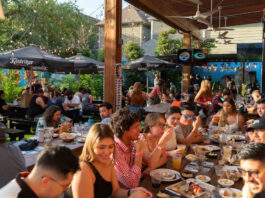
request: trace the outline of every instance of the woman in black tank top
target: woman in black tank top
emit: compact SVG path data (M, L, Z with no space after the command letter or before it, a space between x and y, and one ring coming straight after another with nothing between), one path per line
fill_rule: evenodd
M139 197L138 195L145 194L150 198L151 194L143 188L137 188L130 190L121 189L118 183L115 170L111 160L112 156L114 152L114 138L113 133L109 126L105 124L98 123L92 126L86 138L86 141L81 154L80 159L80 163L81 171L75 174L74 178L72 182L72 197L77 198L92 198L125 197L129 197L131 190L133 194L138 192L137 197Z

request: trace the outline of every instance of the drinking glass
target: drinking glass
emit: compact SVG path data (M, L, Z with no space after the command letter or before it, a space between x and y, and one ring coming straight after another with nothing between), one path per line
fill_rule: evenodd
M154 173L152 174L151 175L151 180L153 189L154 188L159 188L161 184L161 177L160 173Z
M173 169L178 170L182 169L181 168L181 164L182 156L181 155L177 155L173 157L172 162Z
M232 152L232 146L223 146L224 158L228 158L227 159L231 158Z

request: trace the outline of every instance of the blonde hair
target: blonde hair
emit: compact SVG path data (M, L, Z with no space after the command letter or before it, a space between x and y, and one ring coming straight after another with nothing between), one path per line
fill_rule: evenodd
M205 97L212 97L212 91L211 82L208 80L204 80L201 82L201 86L199 92L203 92Z
M87 163L93 162L95 157L94 156L94 149L99 142L105 138L110 138L114 140L114 136L112 131L109 125L105 124L97 123L99 124L95 124L91 127L87 136L86 139L82 152L79 159L81 160L79 161L83 161Z
M139 95L142 93L142 86L140 82L135 82L133 88L133 93Z

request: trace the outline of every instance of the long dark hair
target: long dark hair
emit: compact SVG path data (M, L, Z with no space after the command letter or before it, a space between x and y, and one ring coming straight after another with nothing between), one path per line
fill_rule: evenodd
M45 110L45 113L44 111L43 117L47 125L47 126L58 127L58 126L60 123L60 121L54 121L52 120L53 116L57 111L61 111L60 107L56 106L57 105L53 105L51 106Z

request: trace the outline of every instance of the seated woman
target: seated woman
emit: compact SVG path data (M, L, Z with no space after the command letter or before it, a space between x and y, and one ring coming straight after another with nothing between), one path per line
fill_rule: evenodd
M135 82L133 88L132 92L129 97L129 100L130 104L129 108L131 111L134 110L140 112L142 111L142 108L144 104L144 101L148 99L148 95L144 92L142 90L142 86L140 82Z
M143 162L149 167L144 171L144 174L146 174L150 171L156 168L161 166L167 162L167 156L170 155L172 156L179 152L178 150L174 150L169 152L165 151L164 147L167 141L172 138L174 132L172 127L165 130L166 125L166 121L163 115L158 113L149 113L146 117L144 123L144 134L142 134L139 138L146 142L147 146L144 152L143 158Z
M54 127L53 132L59 132L60 130L60 124L66 121L69 129L70 128L72 127L72 120L69 118L65 117L61 117L61 110L59 106L58 106L53 105L46 109L42 117L39 118L36 129L36 134L38 137L38 131L41 126L45 128L48 127Z
M146 197L151 197L151 193L140 187L129 190L121 189L119 185L114 167L112 164L111 157L114 153L114 136L112 131L108 125L102 124L94 124L87 135L86 140L82 153L80 157L80 163L81 171L75 174L72 183L72 194L74 198L88 198L119 197L128 197L128 195L141 192L141 196L146 194Z
M213 117L212 122L213 125L218 125L222 127L227 127L226 131L227 130L230 130L228 131L233 132L240 131L245 132L245 128L244 127L245 123L245 119L236 109L235 103L234 100L229 98L230 99L225 99L223 103L223 108ZM215 118L218 117L217 119Z
M179 123L181 116L181 112L179 108L175 106L171 106L167 111L165 116L166 120L167 128L172 128L174 129ZM177 148L177 142L175 130L174 132L171 139L165 143L165 150L170 151L168 150L173 150Z
M89 114L89 110L90 111L94 109L93 98L91 94L91 91L88 89L83 92L85 92L82 97L82 110L84 115Z
M163 91L161 102L162 103L171 103L172 101L172 100L170 96L170 89L169 88L165 88Z
M262 98L261 96L261 92L260 94L259 90L254 90L251 95L253 99L254 103L253 106L248 107L247 105L247 109L248 113L254 114L252 113L257 113L257 101Z

